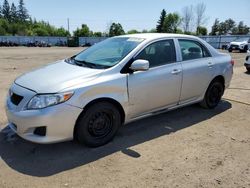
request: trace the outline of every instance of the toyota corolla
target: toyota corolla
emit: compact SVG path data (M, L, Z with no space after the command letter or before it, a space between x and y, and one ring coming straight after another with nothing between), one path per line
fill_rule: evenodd
M137 34L114 37L107 39L89 48L74 56L25 74L16 79L9 90L6 102L6 111L10 128L23 138L36 143L51 143L75 139L86 145L94 147L103 145L112 140L122 124L144 117L196 103L200 103L204 108L213 109L218 105L223 95L225 89L229 86L233 72L233 62L230 56L219 52L203 40L193 36L170 34Z

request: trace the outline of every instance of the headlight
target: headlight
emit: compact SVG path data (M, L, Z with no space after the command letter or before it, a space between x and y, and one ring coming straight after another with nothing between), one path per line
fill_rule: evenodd
M68 93L51 94L43 94L34 96L29 102L27 106L28 111L29 110L34 109L40 109L51 106L65 102L71 98L73 94L73 92L66 92Z

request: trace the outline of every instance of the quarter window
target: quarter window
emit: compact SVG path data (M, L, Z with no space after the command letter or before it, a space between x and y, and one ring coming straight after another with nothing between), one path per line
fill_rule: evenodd
M163 65L171 63L176 62L176 53L174 44L173 40L165 40L163 41L159 41L149 45L143 50L140 53L135 59L139 59L148 60L150 65L150 67L154 67Z
M181 48L182 56L183 61L188 60L197 59L202 58L209 57L211 56L206 48L199 43L195 41L187 40L179 40L180 48Z

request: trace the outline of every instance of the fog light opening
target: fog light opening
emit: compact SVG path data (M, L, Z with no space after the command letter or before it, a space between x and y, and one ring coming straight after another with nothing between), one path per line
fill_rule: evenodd
M35 128L34 133L35 135L42 136L46 136L46 127L45 126L43 127L39 127Z

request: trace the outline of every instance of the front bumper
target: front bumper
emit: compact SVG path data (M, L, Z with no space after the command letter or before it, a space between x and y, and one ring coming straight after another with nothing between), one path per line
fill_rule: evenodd
M230 46L229 46L228 50L241 50L239 51L244 50L244 46L232 45Z
M19 105L15 106L11 101L8 96L6 103L6 113L9 123L9 127L21 137L29 141L37 143L45 144L59 142L73 139L73 135L75 123L79 115L82 111L82 109L64 103L42 109L38 110L23 110ZM35 133L36 128L40 127L46 127L46 132L44 136L39 135ZM16 92L25 92L25 88L20 88L20 86L15 85L11 88Z

